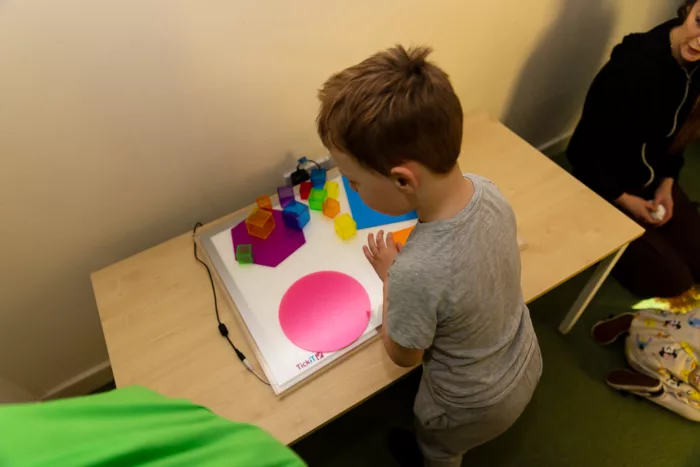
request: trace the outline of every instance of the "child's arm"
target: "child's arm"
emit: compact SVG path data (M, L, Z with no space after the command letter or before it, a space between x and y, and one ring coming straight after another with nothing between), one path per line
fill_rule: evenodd
M388 307L387 292L387 282L385 279L383 289L383 305L382 320L383 324L381 330L382 340L388 355L395 364L402 367L411 367L417 365L421 362L424 353L424 349L414 349L403 347L391 339L387 332L387 311Z
M388 272L398 254L402 248L401 244L395 244L391 233L387 234L385 242L384 231L379 231L375 240L374 235L369 233L368 240L368 245L363 248L365 255L377 273L383 283L383 301L382 320L383 324L381 330L382 340L388 355L395 364L402 367L411 367L420 363L424 353L424 349L408 348L403 346L394 341L389 335L387 330L388 290Z

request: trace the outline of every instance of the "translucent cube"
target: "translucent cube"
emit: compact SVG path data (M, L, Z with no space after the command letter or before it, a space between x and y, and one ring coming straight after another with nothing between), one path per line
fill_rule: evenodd
M337 182L329 181L327 181L324 186L325 191L326 190L328 198L333 198L337 200L339 195L339 187Z
M311 170L310 177L311 183L314 188L319 188L319 189L323 188L326 182L326 169L320 168L316 168Z
M257 205L260 209L268 210L272 210L272 204L269 196L267 195L262 195L264 196L260 196L256 199Z
M340 238L344 240L348 240L352 238L356 235L356 223L352 217L348 213L344 213L334 219L334 224L335 230L337 234Z
M293 187L289 186L282 186L277 189L280 205L283 207L287 206L291 202L295 199L294 191Z
M309 206L312 210L321 211L324 202L327 196L327 194L325 190L317 188L312 188L309 197L308 202L309 200Z
M239 244L236 248L235 256L239 264L249 264L253 263L252 245L248 244Z
M310 218L309 208L305 204L294 201L291 201L284 209L282 213L284 224L299 231L309 222Z
M310 192L312 188L312 185L310 181L305 181L300 184L300 198L303 200L308 200Z
M338 201L333 198L329 197L323 202L322 209L323 214L330 218L334 218L340 211L340 206Z
M264 210L257 208L247 218L245 222L248 233L253 236L266 240L275 227L275 222L271 211Z

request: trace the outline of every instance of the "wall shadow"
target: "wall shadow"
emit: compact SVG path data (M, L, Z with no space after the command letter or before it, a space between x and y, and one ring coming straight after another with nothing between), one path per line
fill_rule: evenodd
M510 128L534 146L546 143L568 131L582 105L589 85L607 57L607 45L612 33L616 14L613 1L607 0L562 0L559 16L542 35L533 53L522 70L517 84L513 89L510 102L501 119Z

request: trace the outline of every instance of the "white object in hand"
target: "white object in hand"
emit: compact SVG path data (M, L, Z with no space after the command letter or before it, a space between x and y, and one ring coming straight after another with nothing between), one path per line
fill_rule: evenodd
M651 213L651 217L656 221L660 221L664 219L666 214L666 210L664 206L662 205L658 205L656 210Z

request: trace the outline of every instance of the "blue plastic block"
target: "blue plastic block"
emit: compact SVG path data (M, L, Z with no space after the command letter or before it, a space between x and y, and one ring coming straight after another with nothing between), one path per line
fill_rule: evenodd
M326 182L326 169L322 168L316 168L311 170L310 178L313 188L323 189Z
M291 201L284 209L282 213L284 224L297 230L301 230L309 222L310 218L309 208L305 204L294 201Z

